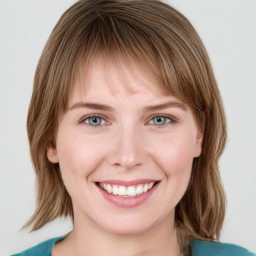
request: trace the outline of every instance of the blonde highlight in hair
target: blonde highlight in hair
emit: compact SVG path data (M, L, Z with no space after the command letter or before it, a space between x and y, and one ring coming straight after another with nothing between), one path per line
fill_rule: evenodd
M173 95L180 99L191 108L196 119L204 131L204 136L201 155L194 160L190 185L175 210L175 219L177 227L186 239L197 238L207 240L218 239L225 215L225 196L220 177L218 166L218 160L223 151L226 140L226 125L225 116L218 88L207 53L198 35L188 20L176 10L163 2L155 0L80 0L64 13L55 27L46 45L38 64L35 76L33 92L28 114L27 125L31 156L36 174L37 184L37 207L35 213L26 225L32 225L32 230L37 230L47 223L60 216L73 216L72 201L64 186L58 164L51 163L47 158L46 151L49 143L53 143L58 127L58 119L67 107L69 94L82 67L89 66L92 60L100 55L112 59L118 58L122 60L128 58L134 59L143 65L148 65L155 74L161 79L163 92L168 95Z

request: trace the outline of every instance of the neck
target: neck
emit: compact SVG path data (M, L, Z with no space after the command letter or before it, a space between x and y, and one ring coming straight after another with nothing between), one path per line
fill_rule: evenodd
M102 228L95 226L94 222L86 221L81 226L81 221L77 225L76 219L74 222L74 229L63 241L55 245L52 255L55 256L62 255L68 256L99 255L110 256L114 255L127 256L138 256L145 255L149 256L153 255L164 256L179 256L179 250L175 234L174 217L169 216L165 219L162 222L147 230L136 234L114 234L102 229Z

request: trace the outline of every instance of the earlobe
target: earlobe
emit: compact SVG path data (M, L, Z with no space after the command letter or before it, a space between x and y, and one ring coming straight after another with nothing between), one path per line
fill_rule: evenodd
M195 152L194 157L199 157L201 154L202 149L203 135L203 129L199 129L197 134L196 143Z
M58 159L57 153L56 146L54 142L50 142L47 147L47 157L49 161L53 163L57 163L59 162Z

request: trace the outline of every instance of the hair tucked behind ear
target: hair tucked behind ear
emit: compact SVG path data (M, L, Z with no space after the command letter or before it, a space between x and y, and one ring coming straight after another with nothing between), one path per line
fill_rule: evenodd
M35 76L33 92L28 114L27 127L31 155L37 177L37 209L27 225L32 225L33 230L38 229L47 223L60 216L73 216L72 201L63 184L58 164L50 163L46 155L46 149L49 144L54 142L54 137L57 131L59 117L67 105L69 93L81 68L90 66L91 60L98 55L103 55L109 58L130 58L150 67L155 74L161 79L163 92L168 95L173 95L180 99L191 108L195 117L204 130L201 156L194 159L191 181L190 185L186 193L176 208L175 219L181 234L188 239L196 238L210 240L218 238L222 226L225 213L225 197L218 169L218 161L226 143L226 122L220 95L208 56L200 39L193 27L185 17L173 8L164 3L154 0L96 0L81 0L64 13L55 27L46 45L38 64Z

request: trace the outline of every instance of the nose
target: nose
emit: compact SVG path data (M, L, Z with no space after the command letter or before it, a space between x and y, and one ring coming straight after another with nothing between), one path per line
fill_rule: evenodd
M146 158L146 146L144 142L144 138L143 134L139 130L134 127L128 126L129 127L124 127L118 130L115 136L114 141L112 145L112 150L110 156L110 161L113 166L122 168L126 170L134 168L140 166L145 162Z

